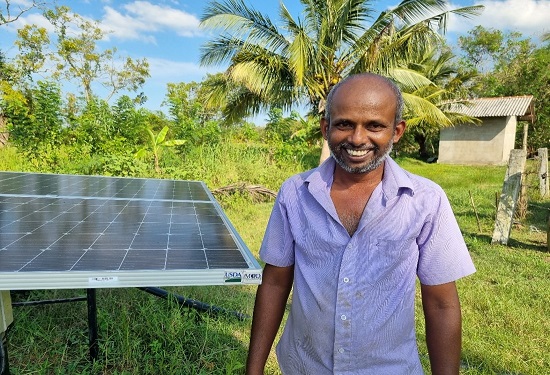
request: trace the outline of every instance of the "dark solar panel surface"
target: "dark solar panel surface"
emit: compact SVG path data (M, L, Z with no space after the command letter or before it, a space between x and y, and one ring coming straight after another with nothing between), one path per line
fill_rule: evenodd
M56 273L85 272L91 274L105 275L104 271L115 272L190 270L237 270L258 269L258 265L203 182L153 179L148 179L0 172L0 273L52 272Z

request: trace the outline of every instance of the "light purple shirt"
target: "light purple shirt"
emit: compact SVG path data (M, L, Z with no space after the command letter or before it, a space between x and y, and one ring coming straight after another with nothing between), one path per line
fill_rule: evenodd
M423 374L416 343L414 313L416 275L423 284L432 285L447 283L473 273L475 269L445 193L436 183L403 170L390 158L386 159L382 183L377 186L368 202L356 231L351 238L339 219L330 195L335 163L330 157L318 168L292 177L281 186L260 251L260 258L268 264L282 267L294 265L294 281L291 310L276 351L282 372L289 375L308 374L320 375L345 374Z

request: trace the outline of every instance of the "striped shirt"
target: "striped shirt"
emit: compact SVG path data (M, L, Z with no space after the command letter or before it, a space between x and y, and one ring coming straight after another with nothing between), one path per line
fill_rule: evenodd
M337 374L423 374L416 342L414 308L416 276L425 285L435 285L450 282L476 272L446 195L438 185L431 181L403 170L390 157L385 160L383 179L371 195L355 233L351 238L341 223L330 196L335 162L330 158L317 168L292 177L282 185L269 221L260 251L260 258L268 264L281 267L294 265L294 280L291 310L276 350L282 372L289 375L306 374L322 375Z

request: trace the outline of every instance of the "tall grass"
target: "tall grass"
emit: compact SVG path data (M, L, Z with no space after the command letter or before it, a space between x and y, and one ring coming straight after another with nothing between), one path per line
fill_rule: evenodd
M458 282L463 312L463 333L462 374L547 374L550 368L550 308L550 254L546 252L546 222L550 201L538 198L534 188L529 190L531 206L525 219L516 219L508 246L490 244L495 214L495 194L500 192L506 167L475 167L426 164L410 159L398 159L399 164L412 172L428 177L441 185L448 195L477 268L475 274ZM14 312L15 322L9 333L9 352L11 373L20 374L242 374L248 346L250 319L241 321L230 315L211 316L181 307L173 301L164 301L136 289L104 289L98 291L100 358L94 364L88 360L86 309L85 302L29 307L17 307ZM183 158L183 164L177 168L177 154L165 154L165 175L183 178L205 180L211 189L237 182L260 184L275 190L287 176L312 166L301 162L277 162L270 155L270 149L261 145L232 147L228 143L197 149ZM242 194L220 197L222 206L252 252L257 255L273 201L258 202ZM217 287L167 287L172 292L233 311L252 315L255 286L221 286ZM17 300L73 296L81 291L56 290L19 293L12 297ZM424 337L421 305L417 303L417 321L419 348L425 369L430 373ZM266 374L280 374L272 351ZM0 167L6 169L15 166L7 162L0 150Z

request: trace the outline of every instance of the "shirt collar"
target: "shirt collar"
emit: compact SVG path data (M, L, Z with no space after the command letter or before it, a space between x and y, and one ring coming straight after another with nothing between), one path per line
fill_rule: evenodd
M407 172L400 167L392 158L388 156L385 161L384 168L384 174L382 182L382 192L387 201L398 195L400 189L402 188L410 190L411 194L414 194L414 186ZM309 186L309 191L329 191L333 181L335 162L333 158L329 157L318 167L311 171L311 172L305 179Z
M382 182L382 187L383 193L386 199L390 200L395 197L399 194L400 189L405 189L410 190L410 194L414 196L414 186L408 172L407 172L396 163L392 158L388 156L385 161L384 170L384 176Z

